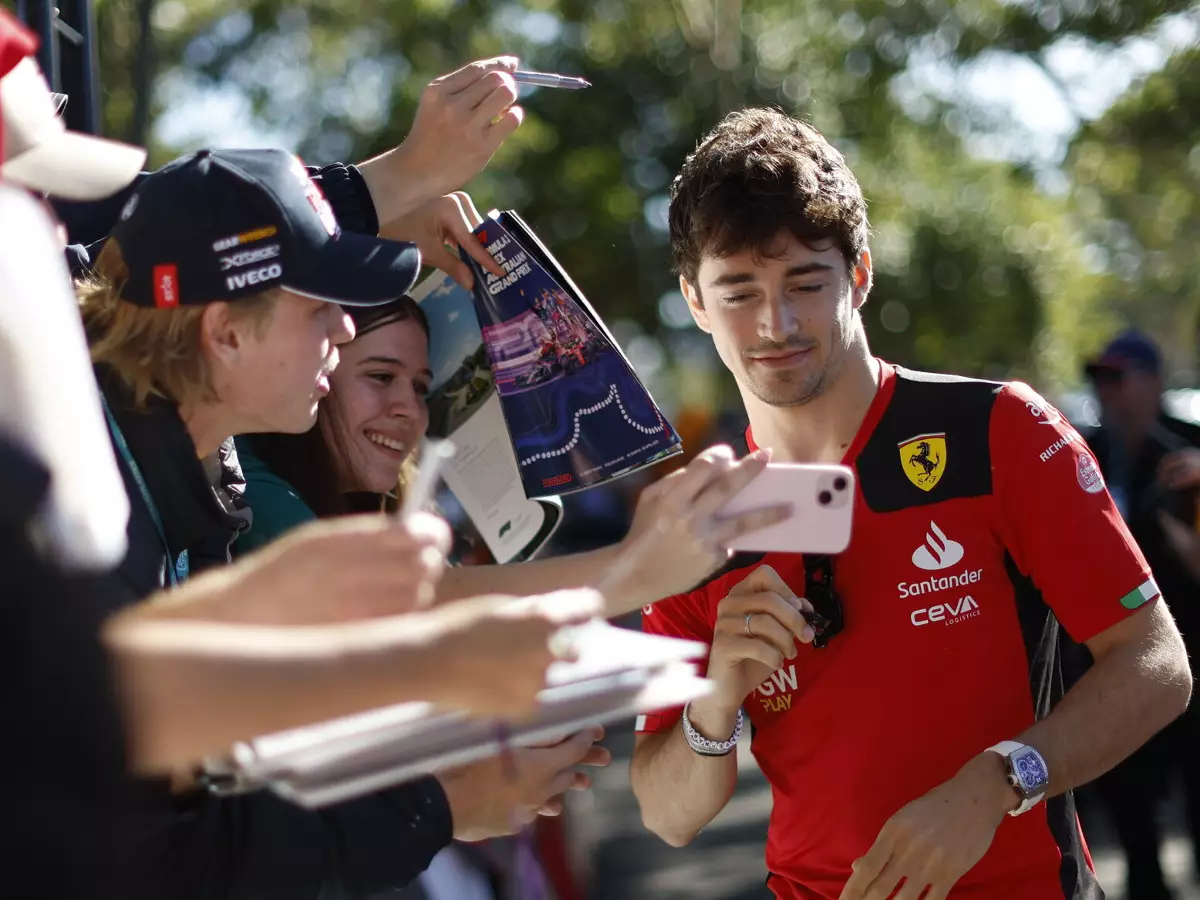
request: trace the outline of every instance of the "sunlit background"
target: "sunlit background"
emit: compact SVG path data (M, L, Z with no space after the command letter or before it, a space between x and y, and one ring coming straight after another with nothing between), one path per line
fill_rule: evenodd
M1200 153L1194 111L1200 102L1197 9L1188 2L1125 0L812 2L808 0L533 0L523 3L440 0L290 3L273 0L98 0L107 133L151 144L155 164L198 146L283 145L313 163L358 160L402 140L424 83L472 58L514 52L529 67L582 75L596 85L584 94L526 89L527 122L470 188L479 208L515 208L539 231L622 341L632 361L668 413L710 414L735 400L708 340L694 330L668 265L665 224L669 181L696 138L731 108L771 103L810 119L846 153L869 198L878 281L865 315L876 352L908 366L1029 380L1082 416L1080 363L1125 322L1145 327L1164 344L1174 387L1192 387L1196 366L1195 244ZM1200 406L1183 394L1180 412Z
M200 146L285 146L313 164L360 160L402 141L424 84L474 58L516 53L527 67L586 76L595 86L584 93L525 89L526 122L469 189L479 208L514 208L539 232L620 339L630 359L694 450L740 404L708 338L695 330L669 267L665 222L669 181L696 140L729 109L770 103L811 120L848 156L869 201L878 281L865 313L874 350L911 367L1029 380L1081 423L1095 414L1082 384L1082 363L1127 323L1142 327L1160 341L1168 362L1168 411L1200 421L1198 266L1200 159L1200 5L1172 0L533 0L524 3L489 0L97 0L106 133L151 146L153 165ZM740 900L764 897L762 850L770 791L746 756L738 797L687 851L671 851L643 830L621 762L598 774L595 791L574 798L565 826L593 900L634 897ZM564 550L619 537L627 514L618 491L584 493ZM1103 883L1119 899L1123 865L1109 834L1088 824ZM1190 881L1183 840L1176 832L1163 854L1174 881ZM615 735L618 758L628 753L628 733Z

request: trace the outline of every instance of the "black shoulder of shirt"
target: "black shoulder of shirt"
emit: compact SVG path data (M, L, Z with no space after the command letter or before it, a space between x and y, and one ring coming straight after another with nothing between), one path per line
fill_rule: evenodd
M110 197L95 201L71 201L55 199L52 204L56 213L68 230L67 263L74 278L86 274L118 219L121 211L129 197L150 173L144 171L128 186ZM380 231L377 213L364 179L356 166L338 163L321 167L306 167L308 172L319 185L329 201L339 225L346 231L375 235Z
M894 394L855 462L860 488L867 505L873 513L884 513L956 499L988 495L992 489L990 442L992 409L1005 383L948 374L916 371L896 366ZM921 437L938 437L944 441L944 472L936 490L924 491L903 474L906 461L902 448ZM766 558L764 553L737 553L724 566L686 593L700 592L732 572L751 568ZM743 430L731 444L739 458L750 450Z
M892 397L856 461L859 485L868 508L876 514L991 494L992 482L990 442L992 410L1004 383L944 374L919 372L896 366L896 381ZM929 444L942 470L935 490L924 490L906 474L915 456L919 455L921 441Z

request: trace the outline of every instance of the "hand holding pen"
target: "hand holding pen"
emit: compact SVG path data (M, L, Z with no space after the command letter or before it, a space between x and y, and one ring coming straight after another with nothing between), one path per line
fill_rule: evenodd
M381 229L391 238L413 239L394 227L424 205L459 190L485 167L499 147L521 124L525 112L518 102L520 84L575 90L590 86L586 80L572 76L520 70L517 57L508 56L476 61L435 79L424 89L410 133L398 147L357 164L375 206Z

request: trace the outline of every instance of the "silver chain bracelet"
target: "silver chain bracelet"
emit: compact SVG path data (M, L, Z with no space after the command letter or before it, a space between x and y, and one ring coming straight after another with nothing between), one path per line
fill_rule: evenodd
M741 707L737 711L735 726L730 738L723 741L716 741L706 738L695 729L690 720L688 713L690 703L684 706L681 721L686 740L691 749L699 755L711 757L718 757L728 755L736 746L743 731L744 717Z

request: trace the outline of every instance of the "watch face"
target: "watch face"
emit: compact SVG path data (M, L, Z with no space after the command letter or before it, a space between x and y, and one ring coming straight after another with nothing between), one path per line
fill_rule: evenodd
M1022 792L1027 796L1041 793L1048 785L1048 772L1045 762L1037 751L1027 747L1015 752L1010 757L1013 770Z

